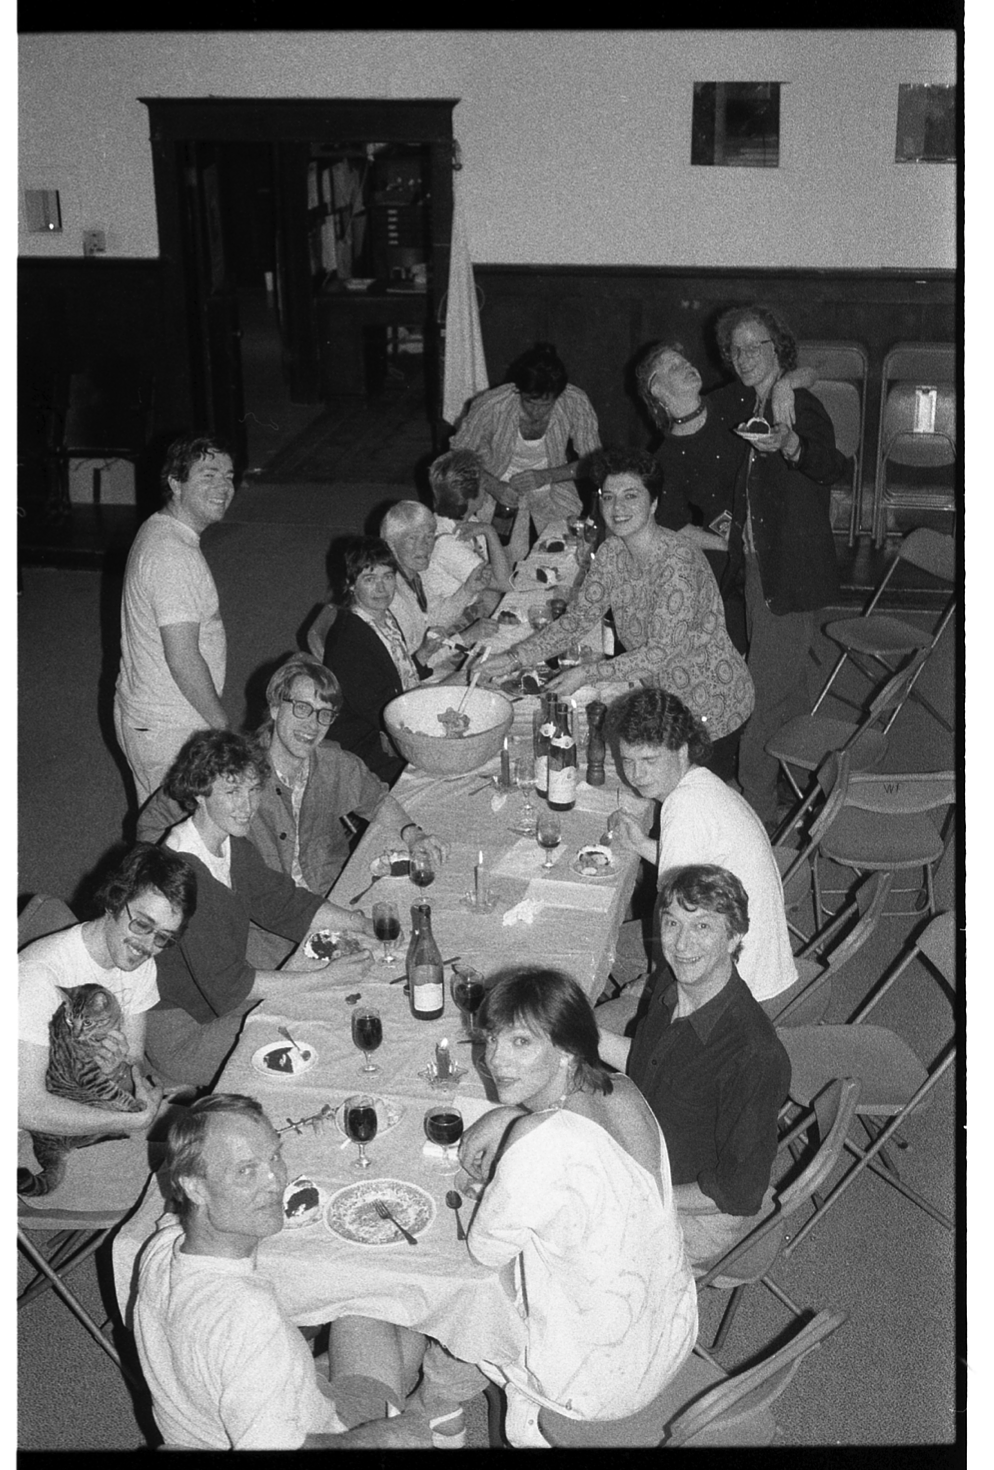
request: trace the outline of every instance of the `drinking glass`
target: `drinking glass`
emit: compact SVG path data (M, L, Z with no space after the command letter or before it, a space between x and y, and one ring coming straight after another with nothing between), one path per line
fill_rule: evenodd
M458 1144L463 1132L463 1120L459 1109L452 1102L444 1102L429 1108L424 1115L424 1129L428 1139L444 1149L439 1171L444 1174L454 1174L458 1172L459 1164L458 1155L453 1153L453 1146Z
M375 937L383 944L382 960L387 963L394 963L396 945L401 933L399 914L396 905L391 902L382 901L373 904L372 913Z
M552 622L552 616L547 601L539 604L529 605L527 612L528 621L534 632L540 632Z
M561 841L561 828L560 819L557 813L550 811L542 811L538 817L536 833L537 843L547 852L542 867L549 870L553 865L552 853L559 845Z
M363 1053L363 1063L360 1070L368 1074L377 1072L381 1069L371 1061L370 1054L380 1046L382 1041L382 1024L379 1010L368 1006L360 1006L353 1011L351 1024L353 1044Z
M346 1133L350 1139L359 1145L359 1155L352 1166L356 1168L365 1169L369 1167L370 1161L365 1154L365 1145L375 1137L377 1130L377 1118L374 1098L368 1095L351 1095L344 1104L344 1117Z
M469 966L459 965L454 967L450 985L453 1001L466 1018L468 1029L472 1029L476 1013L485 995L485 987L482 974Z
M424 851L419 851L411 855L409 876L412 883L422 889L427 887L434 881L435 871L430 854Z
M574 642L558 654L558 661L560 669L578 667L582 660L582 651L579 642Z
M534 835L536 828L537 814L528 794L535 788L535 766L533 753L517 757L512 763L512 779L522 796L522 805L517 819L512 829L526 835Z

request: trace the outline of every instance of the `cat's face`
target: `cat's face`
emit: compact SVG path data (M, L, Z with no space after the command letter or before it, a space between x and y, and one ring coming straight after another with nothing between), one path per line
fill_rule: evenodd
M77 1040L94 1040L120 1027L122 1020L120 1005L115 997L103 987L96 984L88 983L78 987L68 988L59 987L65 998L64 1005L66 1023L71 1034Z

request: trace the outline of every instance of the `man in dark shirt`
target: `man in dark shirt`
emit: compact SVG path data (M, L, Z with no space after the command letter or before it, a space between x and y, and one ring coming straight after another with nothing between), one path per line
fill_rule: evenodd
M748 1231L764 1204L777 1145L777 1117L789 1088L791 1064L774 1028L737 973L734 960L748 927L748 900L740 881L726 869L707 864L679 869L660 890L656 914L661 949L670 971L660 965L648 988L631 1041L601 1030L600 1053L609 1063L624 1069L644 1094L660 1124L667 1146L676 1201L691 1266L701 1271Z

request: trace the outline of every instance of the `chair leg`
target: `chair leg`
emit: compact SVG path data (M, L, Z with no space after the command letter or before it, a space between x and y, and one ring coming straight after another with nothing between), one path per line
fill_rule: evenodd
M849 654L845 649L841 655L825 684L812 707L811 714L815 714L829 692Z
M52 1269L63 1277L85 1261L95 1252L110 1233L109 1228L92 1232L82 1231L60 1232L53 1237L55 1248L45 1257ZM18 1298L18 1310L27 1305L50 1286L43 1272L37 1270L35 1275Z
M737 1311L742 1296L745 1290L746 1282L733 1288L726 1307L710 1347L711 1352L720 1351L728 1334Z

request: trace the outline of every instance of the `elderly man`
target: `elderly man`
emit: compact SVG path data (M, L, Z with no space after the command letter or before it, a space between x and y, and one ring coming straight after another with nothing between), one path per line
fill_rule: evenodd
M100 917L41 938L26 946L19 955L18 1062L19 1125L22 1129L72 1137L114 1131L129 1137L70 1154L65 1180L46 1196L46 1207L88 1209L126 1208L137 1196L149 1172L145 1136L158 1111L161 1093L142 1073L147 1012L159 1001L155 955L178 938L196 906L196 880L190 865L177 853L139 844L106 879L97 897L104 910ZM132 1064L136 1100L142 1104L141 1111L116 1113L48 1093L49 1023L65 999L63 992L88 984L101 985L117 999L122 1011L121 1029L103 1043L111 1067L124 1058ZM27 1167L18 1171L18 1188L34 1194ZM22 1139L24 1165L30 1164L26 1134Z
M369 821L378 816L412 852L425 851L437 866L447 857L446 845L420 827L359 758L324 736L341 706L341 693L335 675L320 661L298 653L282 664L270 678L265 695L270 715L257 734L260 745L267 751L272 770L265 782L248 835L269 867L289 874L298 886L324 897L336 880L350 855L344 819L353 813ZM160 790L139 816L139 836L154 841L187 814Z
M790 1084L790 1061L773 1027L737 972L735 960L749 926L746 891L732 872L716 866L700 865L675 870L661 887L656 914L660 946L676 983L658 969L639 1015L633 1041L600 1029L599 1050L605 1060L627 1073L642 1091L661 1125L669 1153L674 1192L689 1260L699 1275L749 1230L766 1202L777 1144L777 1118Z
M158 1426L168 1446L206 1450L393 1447L429 1447L432 1438L426 1421L415 1413L346 1430L301 1333L285 1316L270 1282L256 1269L259 1242L278 1233L283 1227L283 1197L288 1177L278 1136L255 1099L218 1093L197 1102L171 1125L167 1143L166 1174L179 1210L179 1222L162 1226L144 1246L140 1260L134 1316L135 1335Z
M155 791L187 736L202 727L227 728L229 721L221 702L226 668L226 640L214 581L200 548L201 532L224 517L234 494L232 457L218 440L203 434L189 434L171 443L161 475L166 500L162 509L147 520L137 534L127 561L122 602L121 665L115 694L114 719L118 741L132 771L140 805Z

